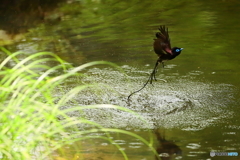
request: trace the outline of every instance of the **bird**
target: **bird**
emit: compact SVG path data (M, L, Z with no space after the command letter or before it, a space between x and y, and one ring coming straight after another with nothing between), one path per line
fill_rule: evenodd
M164 62L170 60L174 59L176 57L180 54L183 49L184 48L175 47L171 48L170 37L169 38L168 28L164 25L162 25L158 28L160 32L157 32L156 35L156 39L154 39L154 41L153 45L154 51L158 56L158 58L152 73L151 72L150 80L150 84L152 84L153 77L156 81L156 76L157 68L159 63L162 63L163 69L164 67Z
M156 77L157 68L160 62L162 65L164 69L164 62L173 59L179 55L183 49L184 48L175 47L171 48L170 37L169 38L168 28L164 25L160 25L159 30L160 31L155 34L156 36L156 38L152 40L154 40L153 47L154 51L158 56L158 58L156 62L153 70L149 78L142 88L132 93L128 96L128 101L132 95L140 91L145 88L145 86L150 82L151 85L153 80L157 80Z

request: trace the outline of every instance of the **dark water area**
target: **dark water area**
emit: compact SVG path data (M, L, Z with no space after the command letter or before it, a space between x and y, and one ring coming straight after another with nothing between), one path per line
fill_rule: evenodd
M10 37L4 39L1 33L1 44L11 51L23 51L27 54L43 51L55 52L58 56L76 66L89 62L102 60L116 63L124 72L108 66L96 66L85 70L85 74L89 76L81 81L88 83L99 83L94 94L91 89L84 91L75 98L79 105L104 104L112 104L122 106L134 111L143 117L144 122L138 118L124 112L109 109L97 110L91 110L72 116L83 116L106 127L126 129L148 139L150 130L158 128L165 133L166 139L172 141L181 148L182 154L171 159L222 160L238 160L240 155L236 157L224 156L210 157L210 152L240 152L240 122L239 109L240 85L239 81L240 71L239 37L240 33L240 1L234 0L220 0L202 1L198 0L170 1L166 0L158 1L120 1L116 0L108 1L93 0L77 1L72 0L52 6L52 9L41 7L41 11L36 12L36 16L42 19L31 24L32 17L28 19L25 14L15 18L26 22L23 30L19 29L22 32L9 32L3 27ZM169 29L172 47L176 46L184 48L181 54L173 60L166 62L165 68L158 67L157 81L131 97L131 102L127 102L127 95L143 86L152 70L157 59L152 46L159 25L166 25ZM79 154L73 149L75 144L92 150L83 150L86 159L123 159L121 154L107 142L94 139L94 144L92 140L78 142L65 148L68 156ZM128 153L129 159L143 160L154 159L154 156L147 146L128 136L113 134L112 138ZM77 80L73 78L73 83L67 87L78 86ZM14 30L18 30L18 26L13 24ZM67 107L73 107L70 103ZM156 136L152 134L155 140Z

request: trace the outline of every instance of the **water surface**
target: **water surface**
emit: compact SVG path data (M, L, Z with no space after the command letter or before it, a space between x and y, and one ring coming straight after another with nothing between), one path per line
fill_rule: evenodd
M110 1L71 1L62 5L55 11L61 20L56 22L41 23L24 34L26 38L6 47L12 51L24 50L29 54L40 51L47 50L55 53L65 60L76 66L92 61L101 60L113 62L120 66L124 73L115 68L107 66L96 66L85 70L85 74L90 76L81 81L99 84L94 93L90 89L84 91L75 98L79 105L104 104L112 104L122 106L133 110L143 117L145 121L124 112L109 109L97 110L87 110L80 115L73 112L73 116L83 116L97 122L105 127L114 127L132 131L144 137L149 137L149 129L158 128L165 131L166 139L173 140L182 150L182 156L178 156L174 159L239 159L239 157L210 157L210 151L228 152L233 151L240 153L239 122L239 93L240 85L239 81L240 69L239 39L240 31L239 15L240 2L235 0L192 1L188 0L180 1L175 0L171 1L166 0L158 1L120 1L116 0ZM180 56L171 61L167 62L165 68L160 67L157 76L158 80L140 92L132 96L129 103L126 97L132 92L142 87L148 78L149 74L154 66L157 57L153 50L152 45L155 34L159 25L166 25L169 29L172 46L184 48ZM94 140L94 143L87 141L76 144L84 143L86 147L83 151L88 159L88 153L92 157L101 157L97 159L121 159L122 155L118 152L116 148L112 149L108 143L101 140ZM154 159L154 155L150 152L146 146L138 143L126 136L116 137L114 137L126 151L131 159ZM70 156L79 153L71 148L66 150ZM73 83L67 87L77 86L78 79L73 79ZM88 147L93 149L87 151ZM70 103L68 107L73 107Z

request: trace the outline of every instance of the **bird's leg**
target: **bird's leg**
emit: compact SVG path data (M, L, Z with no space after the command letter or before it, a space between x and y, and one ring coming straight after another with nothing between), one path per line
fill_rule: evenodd
M160 62L162 63L162 67L164 68L164 62Z
M158 71L157 67L156 67L154 75L154 77L153 77L155 81L157 81L156 76L157 71ZM156 64L157 66L159 65L157 64Z
M156 75L157 69L159 62L159 60L157 60L157 61L153 70L153 71L150 76L150 84L152 84L153 77L156 81Z

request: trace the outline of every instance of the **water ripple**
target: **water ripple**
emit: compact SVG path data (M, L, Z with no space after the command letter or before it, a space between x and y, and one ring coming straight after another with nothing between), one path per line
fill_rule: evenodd
M98 123L106 127L129 128L153 128L156 126L163 126L167 128L171 128L176 127L185 130L199 130L211 125L214 125L217 121L221 121L232 116L232 112L227 109L227 106L234 101L234 86L227 84L215 84L208 82L202 82L195 79L191 73L201 74L200 72L194 71L188 74L188 76L164 75L165 74L158 75L158 79L163 78L168 82L158 81L154 82L152 86L149 84L146 88L132 96L130 101L128 102L127 98L130 93L141 88L143 84L149 76L150 70L140 72L139 70L126 65L122 67L124 69L125 73L112 68L92 68L85 74L88 76L81 79L76 79L76 82L80 81L87 83L98 83L93 88L89 88L79 93L73 100L79 105L108 104L118 105L132 110L138 113L145 120L141 120L138 116L114 109L105 108L99 109L88 109L80 113L70 113L74 116L81 116ZM71 107L75 105L75 103L64 107L66 108Z

